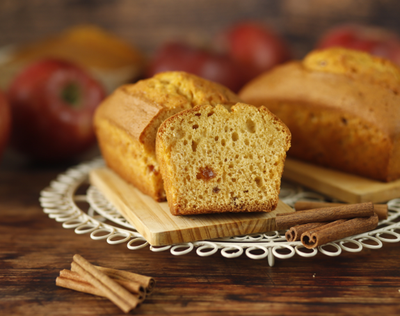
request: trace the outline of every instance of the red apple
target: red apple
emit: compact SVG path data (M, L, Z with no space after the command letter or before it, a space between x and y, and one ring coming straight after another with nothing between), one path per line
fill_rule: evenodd
M8 142L9 137L10 133L11 123L11 114L9 105L4 94L0 91L0 158Z
M393 32L383 28L373 26L369 26L354 24L347 24L338 26L332 28L323 34L316 46L316 48L326 48L334 46L338 46L367 52L373 55L379 56L390 60L399 65L400 65L400 38Z
M215 44L218 48L218 50L226 52L236 63L240 64L245 73L246 81L251 79L264 72L269 70L273 67L290 59L292 54L284 39L270 27L254 22L241 22L236 24L219 34L215 40Z
M12 146L20 152L37 161L56 161L68 159L84 151L94 144L95 137L92 120L95 109L104 98L105 94L103 86L95 80L85 71L74 64L65 61L52 59L45 59L34 63L22 71L14 80L9 87L8 94L13 119L11 141Z
M197 75L211 81L217 82L229 88L234 91L238 91L241 86L245 83L239 68L229 57L182 43L178 42L167 42L159 48L151 61L147 70L147 76L150 77L160 72L167 71L183 71Z

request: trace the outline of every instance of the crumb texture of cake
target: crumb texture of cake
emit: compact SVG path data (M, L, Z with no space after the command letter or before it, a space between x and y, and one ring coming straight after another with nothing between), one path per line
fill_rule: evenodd
M268 212L274 210L277 206L281 180L286 153L290 146L291 134L287 127L274 115L264 107L257 108L248 104L238 103L229 110L222 105L212 106L206 105L182 112L166 120L159 128L156 144L157 158L160 163L165 185L169 207L173 215L185 215L230 212Z
M204 104L218 105L223 104L228 108L239 101L238 96L223 86L184 72L165 72L148 79L142 80L134 84L121 86L100 105L95 114L94 121L95 129L100 149L106 164L128 182L134 185L144 193L151 196L157 201L165 201L165 194L159 165L155 153L155 141L158 128L165 119L179 112Z
M259 106L264 105L287 125L292 134L292 145L288 156L337 170L381 181L392 181L400 177L400 106L400 98L398 91L400 84L400 69L390 62L366 53L345 49L332 48L312 52L302 61L294 61L278 67L248 83L238 94L245 102Z

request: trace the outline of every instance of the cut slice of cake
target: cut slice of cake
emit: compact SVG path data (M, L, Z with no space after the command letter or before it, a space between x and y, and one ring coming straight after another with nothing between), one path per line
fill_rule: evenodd
M157 134L156 145L156 155L159 162L169 206L173 215L185 215L228 212L268 212L274 210L277 206L282 174L287 151L290 147L291 133L281 120L264 107L257 108L251 105L238 103L229 110L222 105L213 106L209 105L203 105L179 113L169 118L161 124Z

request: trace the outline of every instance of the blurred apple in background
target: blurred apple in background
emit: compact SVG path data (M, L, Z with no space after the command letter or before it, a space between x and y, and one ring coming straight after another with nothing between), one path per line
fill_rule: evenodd
M167 42L159 48L151 61L147 70L147 76L151 77L157 73L165 71L183 71L197 75L204 78L224 85L234 91L238 91L240 87L244 84L239 68L229 57L199 48L180 42Z
M0 89L6 90L13 79L24 68L36 61L51 58L68 61L79 66L90 73L95 78L102 83L106 91L110 93L120 85L137 80L138 78L142 77L146 60L144 54L125 40L114 34L96 25L75 25L64 30L31 42L24 43L19 45L13 46L11 50L2 53L2 60L0 60Z
M103 86L95 80L84 70L72 63L54 59L45 59L32 64L22 71L12 82L8 91L8 98L11 108L13 122L12 126L11 145L19 152L36 161L53 162L66 160L86 150L95 143L95 136L92 123L92 119L95 109L105 96L105 92Z
M6 146L7 145L10 133L11 123L11 117L10 108L5 96L1 90L0 93L0 159Z
M161 46L150 61L146 74L148 78L162 71L185 71L224 85L232 90L236 92L246 83L251 79L276 65L287 61L291 56L290 50L282 38L269 28L255 23L248 22L235 24L231 27L220 32L215 38L207 49L195 47L183 42L168 42Z
M388 59L397 64L400 65L400 39L397 34L389 30L380 27L352 24L347 24L343 25L337 26L330 29L322 35L315 48L326 48L334 46L339 46L352 49L364 51L374 55Z
M283 38L271 28L260 23L252 22L242 22L236 24L219 34L215 40L215 45L219 51L226 52L231 59L241 66L243 72L244 80L248 81L253 78L277 65L287 61L292 57L291 51Z

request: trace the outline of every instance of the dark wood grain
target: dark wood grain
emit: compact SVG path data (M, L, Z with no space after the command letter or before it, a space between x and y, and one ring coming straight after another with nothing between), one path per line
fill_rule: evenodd
M400 311L400 249L398 243L393 244L385 243L381 250L364 250L359 253L345 253L333 258L320 254L313 258L294 257L286 260L277 259L274 267L269 267L266 260L252 260L244 256L234 259L226 259L219 253L202 259L193 252L179 257L166 252L154 253L147 248L134 251L127 249L126 244L109 245L104 241L94 241L87 235L77 235L71 230L63 229L61 224L49 218L42 210L38 201L40 191L48 185L67 166L53 167L43 167L13 163L5 159L0 168L0 315L124 315L119 309L108 300L55 286L55 280L60 270L70 267L72 256L78 253L94 264L130 271L155 277L157 284L156 290L141 306L130 313L137 315L298 315L304 314L323 315L398 315Z

